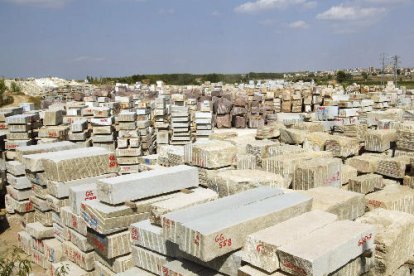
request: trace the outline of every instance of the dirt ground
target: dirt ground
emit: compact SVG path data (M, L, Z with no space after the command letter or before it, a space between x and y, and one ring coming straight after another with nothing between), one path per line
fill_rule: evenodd
M14 101L12 104L4 106L5 107L16 107L20 106L21 103L25 103L29 102L29 96L25 95L13 95Z
M17 233L22 230L20 224L18 220L15 216L8 216L7 221L8 219L8 227L6 230L2 230L5 228L0 228L0 256L7 256L8 253L12 251L14 246L18 246ZM46 271L42 268L36 264L32 263L32 275L46 275Z

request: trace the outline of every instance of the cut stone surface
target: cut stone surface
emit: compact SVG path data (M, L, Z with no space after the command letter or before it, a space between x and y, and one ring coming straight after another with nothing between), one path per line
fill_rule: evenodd
M352 191L364 194L367 194L376 190L374 189L379 189L383 188L383 178L381 175L373 174L365 174L367 175L362 175L357 177L351 178L349 181L349 190Z
M108 259L111 259L123 255L127 254L131 252L130 233L129 231L125 231L109 235L104 235L100 234L95 231L88 229L87 239L89 243L93 246L95 251L102 256Z
M54 181L69 181L89 177L98 176L107 173L116 172L118 168L116 161L115 155L111 152L103 148L95 147L85 148L81 150L68 150L52 153L42 158L42 165L46 174L48 179Z
M359 223L347 220L334 222L309 234L301 239L297 239L286 245L282 245L278 250L278 254L282 270L295 275L325 275L335 271L363 253L368 250L374 250L375 229L372 225Z
M17 161L9 161L7 162L6 163L6 168L8 172L15 176L18 176L25 175L25 168L23 164L21 162Z
M17 176L17 177L11 174L7 173L7 180L10 185L14 188L18 190L20 190L30 188L32 187L32 184L26 176Z
M116 273L120 273L125 271L133 267L132 256L133 255L129 254L112 259L106 259L101 256L97 253L95 256L95 261L99 262L108 268L112 271Z
M235 158L237 151L237 147L229 142L219 141L213 141L203 144L195 144L192 146L191 161L191 165L198 166L204 168L212 169L224 167L232 165L233 161Z
M53 227L47 227L43 225L39 222L35 222L33 223L28 223L26 226L26 230L28 233L29 234L36 239L40 240L41 239L52 238L53 236Z
M348 183L350 178L357 177L358 173L357 169L349 165L342 165L341 170L341 184L344 185Z
M172 198L162 201L156 202L151 205L151 212L150 219L152 223L161 226L161 219L163 215L169 212L182 209L199 204L214 200L218 198L218 194L214 191L209 189L201 188L197 188L189 191L189 193L179 193L175 194Z
M247 265L242 266L239 270L237 275L240 276L287 276L292 275L282 271L278 271L271 273L269 273L247 264Z
M33 195L33 190L31 189L18 190L13 187L9 185L10 186L6 186L7 193L13 198L16 200L20 201L29 199L29 197Z
M81 251L86 252L92 251L95 248L88 242L87 237L86 237L80 234L76 231L72 229L69 229L67 230L69 234L68 240L72 242L75 246L79 248Z
M69 189L69 201L71 208L74 213L79 215L81 211L81 206L82 202L86 201L90 201L97 200L96 194L97 186L96 188L96 183L92 182L89 183L71 187Z
M183 224L184 231L176 235L184 235L184 242L179 243L180 249L204 261L209 261L217 257L238 249L242 247L246 236L256 231L270 226L275 223L284 221L293 216L299 215L310 210L312 203L312 198L302 194L293 192L274 197L268 198L261 201L242 206L236 209L223 210L219 212L200 217L192 221L187 222Z
M154 225L148 220L144 220L137 223L131 224L130 229L130 237L133 245L140 246L163 255L168 256L175 257L178 246L169 241L166 241L163 236L162 228Z
M376 169L376 173L386 176L399 179L400 178L402 179L405 175L406 170L407 166L410 162L403 156L391 158L392 157L385 157L385 156L378 162L378 166Z
M133 267L122 273L118 273L117 276L138 276L136 275L143 276L153 276L154 274L137 267Z
M224 210L237 209L242 206L252 204L252 203L270 198L274 198L283 194L283 191L279 189L275 189L267 187L258 188L239 193L228 197L223 198L210 202L198 205L188 208L172 212L164 215L162 222L163 228L163 233L165 238L175 243L178 243L185 238L176 233L184 233L183 224L190 222L202 217L221 212Z
M338 216L338 219L341 220L346 219L353 220L363 215L365 211L365 204L364 195L359 193L352 192L341 189L330 187L318 187L303 192L312 197L313 199L313 203L312 208L313 210L317 209L332 213Z
M370 224L376 227L375 244L375 262L374 271L375 275L394 275L396 270L414 255L414 231L412 230L414 226L414 216L403 212L393 211L380 208L368 212L362 217L357 219L358 222Z
M314 159L307 160L298 164L296 167L293 180L293 186L292 186L294 190L307 190L311 188L325 186L330 186L340 188L342 184L341 181L341 173L342 161L337 158L312 158Z
M63 251L62 244L59 240L55 239L49 239L43 241L44 247L44 253L47 260L52 263L60 262L62 260L63 256Z
M30 155L42 153L47 153L65 150L80 148L81 146L77 144L67 141L62 141L64 142L60 142L45 144L41 144L29 146L22 146L17 148L16 151L16 159L25 164L26 168L30 170L31 170L26 164L24 160L23 156L28 155Z
M64 243L63 241L63 250L64 254L68 259L76 264L85 270L90 271L94 269L94 263L95 253L94 251L90 252L87 253L82 251L69 241L65 241Z
M97 182L98 192L97 190L98 200L111 204L118 204L130 200L135 200L153 196L199 185L197 168L191 167L184 165L178 166L139 173L120 176L106 179L102 179Z
M289 245L289 243L293 242L337 220L337 216L333 214L318 210L314 210L267 228L254 233L247 236L245 244L243 248L244 253L243 258L244 261L251 264L256 267L264 270L269 273L274 272L280 268L279 260L277 254L278 248L284 245Z
M162 255L137 246L132 246L132 257L134 265L146 270L150 272L158 275L162 275L162 267L168 262L173 260L163 255Z
M95 183L98 179L114 177L117 174L113 173L108 173L110 174L105 174L98 176L85 178L66 182L48 181L47 186L47 192L57 198L64 198L69 197L69 189L72 187L84 185L90 183Z
M75 230L79 233L85 236L87 235L87 225L84 219L80 216L79 216L72 212L71 208L67 206L61 208L60 216L63 224L68 227Z
M149 218L149 212L142 212L137 210L135 211L129 207L123 205L117 206L113 206L102 203L98 201L86 201L88 202L83 202L81 215L88 227L102 234L108 234L117 232L122 230L126 230L132 223L138 222Z
M64 262L54 263L51 265L50 274L52 276L56 276L60 275L59 272L60 272L62 267L66 268L64 269L68 271L69 271L71 275L84 276L88 276L91 274L77 265L70 261L62 261Z
M214 175L210 181L207 181L207 187L217 192L220 197L224 197L254 188L262 186L266 186L274 188L289 188L286 182L281 175L279 175L269 172L258 170L226 170L218 172Z
M396 185L389 185L382 190L366 195L365 199L367 207L370 210L381 208L409 213L414 215L414 190L406 186Z

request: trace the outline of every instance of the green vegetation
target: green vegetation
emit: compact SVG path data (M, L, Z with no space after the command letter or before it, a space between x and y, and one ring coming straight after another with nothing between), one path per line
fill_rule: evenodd
M338 71L336 74L336 79L338 83L343 83L347 82L352 81L352 75L350 74L345 73L347 72L342 71Z
M38 96L30 96L29 95L28 100L30 103L34 103L35 110L36 109L40 109L41 107L42 97Z
M5 84L5 83L4 79L0 79L0 107L1 107L5 105L12 104L14 100L12 96L8 95L7 94L7 87Z
M12 81L10 85L10 92L11 92L15 95L24 95L24 93L22 91L21 87L14 81Z
M209 81L214 83L218 82L229 83L234 83L247 82L248 80L267 79L280 79L284 77L283 73L256 73L252 72L247 74L218 74L214 73L210 74L165 74L143 75L135 75L124 77L110 77L98 78L90 76L86 77L89 82L93 84L113 84L117 82L133 84L139 81L143 83L154 83L159 80L161 80L170 85L180 85L201 84L206 81Z
M0 256L0 276L10 276L12 275L25 276L29 275L32 270L32 265L31 261L27 259L27 255L24 254L23 250L15 246L14 246L13 250L5 256Z

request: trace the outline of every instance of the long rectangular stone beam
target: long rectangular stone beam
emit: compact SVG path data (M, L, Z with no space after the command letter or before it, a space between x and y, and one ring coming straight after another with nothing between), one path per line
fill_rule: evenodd
M198 173L197 168L184 165L138 173L137 173L101 180L97 182L97 194L100 201L110 204L119 204L128 201L141 199L187 188L194 187L199 185Z

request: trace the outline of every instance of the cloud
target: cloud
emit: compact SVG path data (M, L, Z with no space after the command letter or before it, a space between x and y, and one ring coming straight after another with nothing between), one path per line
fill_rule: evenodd
M171 15L175 14L175 10L172 8L168 9L162 9L157 12L161 15Z
M19 5L27 5L40 7L51 8L61 8L66 5L65 4L69 2L71 0L6 0L4 1Z
M386 8L382 8L366 7L366 8L355 6L341 4L337 6L333 6L329 9L317 15L317 19L323 20L336 21L356 21L361 20L365 21L371 18L375 18L381 16L386 12Z
M288 28L295 29L305 29L309 28L309 24L308 24L304 21L301 20L293 22L288 25L290 27Z
M240 5L235 8L235 11L239 13L252 13L269 10L274 9L282 9L295 5L299 5L303 7L314 6L316 2L315 1L301 0L257 0L253 2L247 2Z
M105 60L105 58L103 57L84 56L83 56L78 56L80 57L73 58L70 62L80 63L95 62L101 62Z

